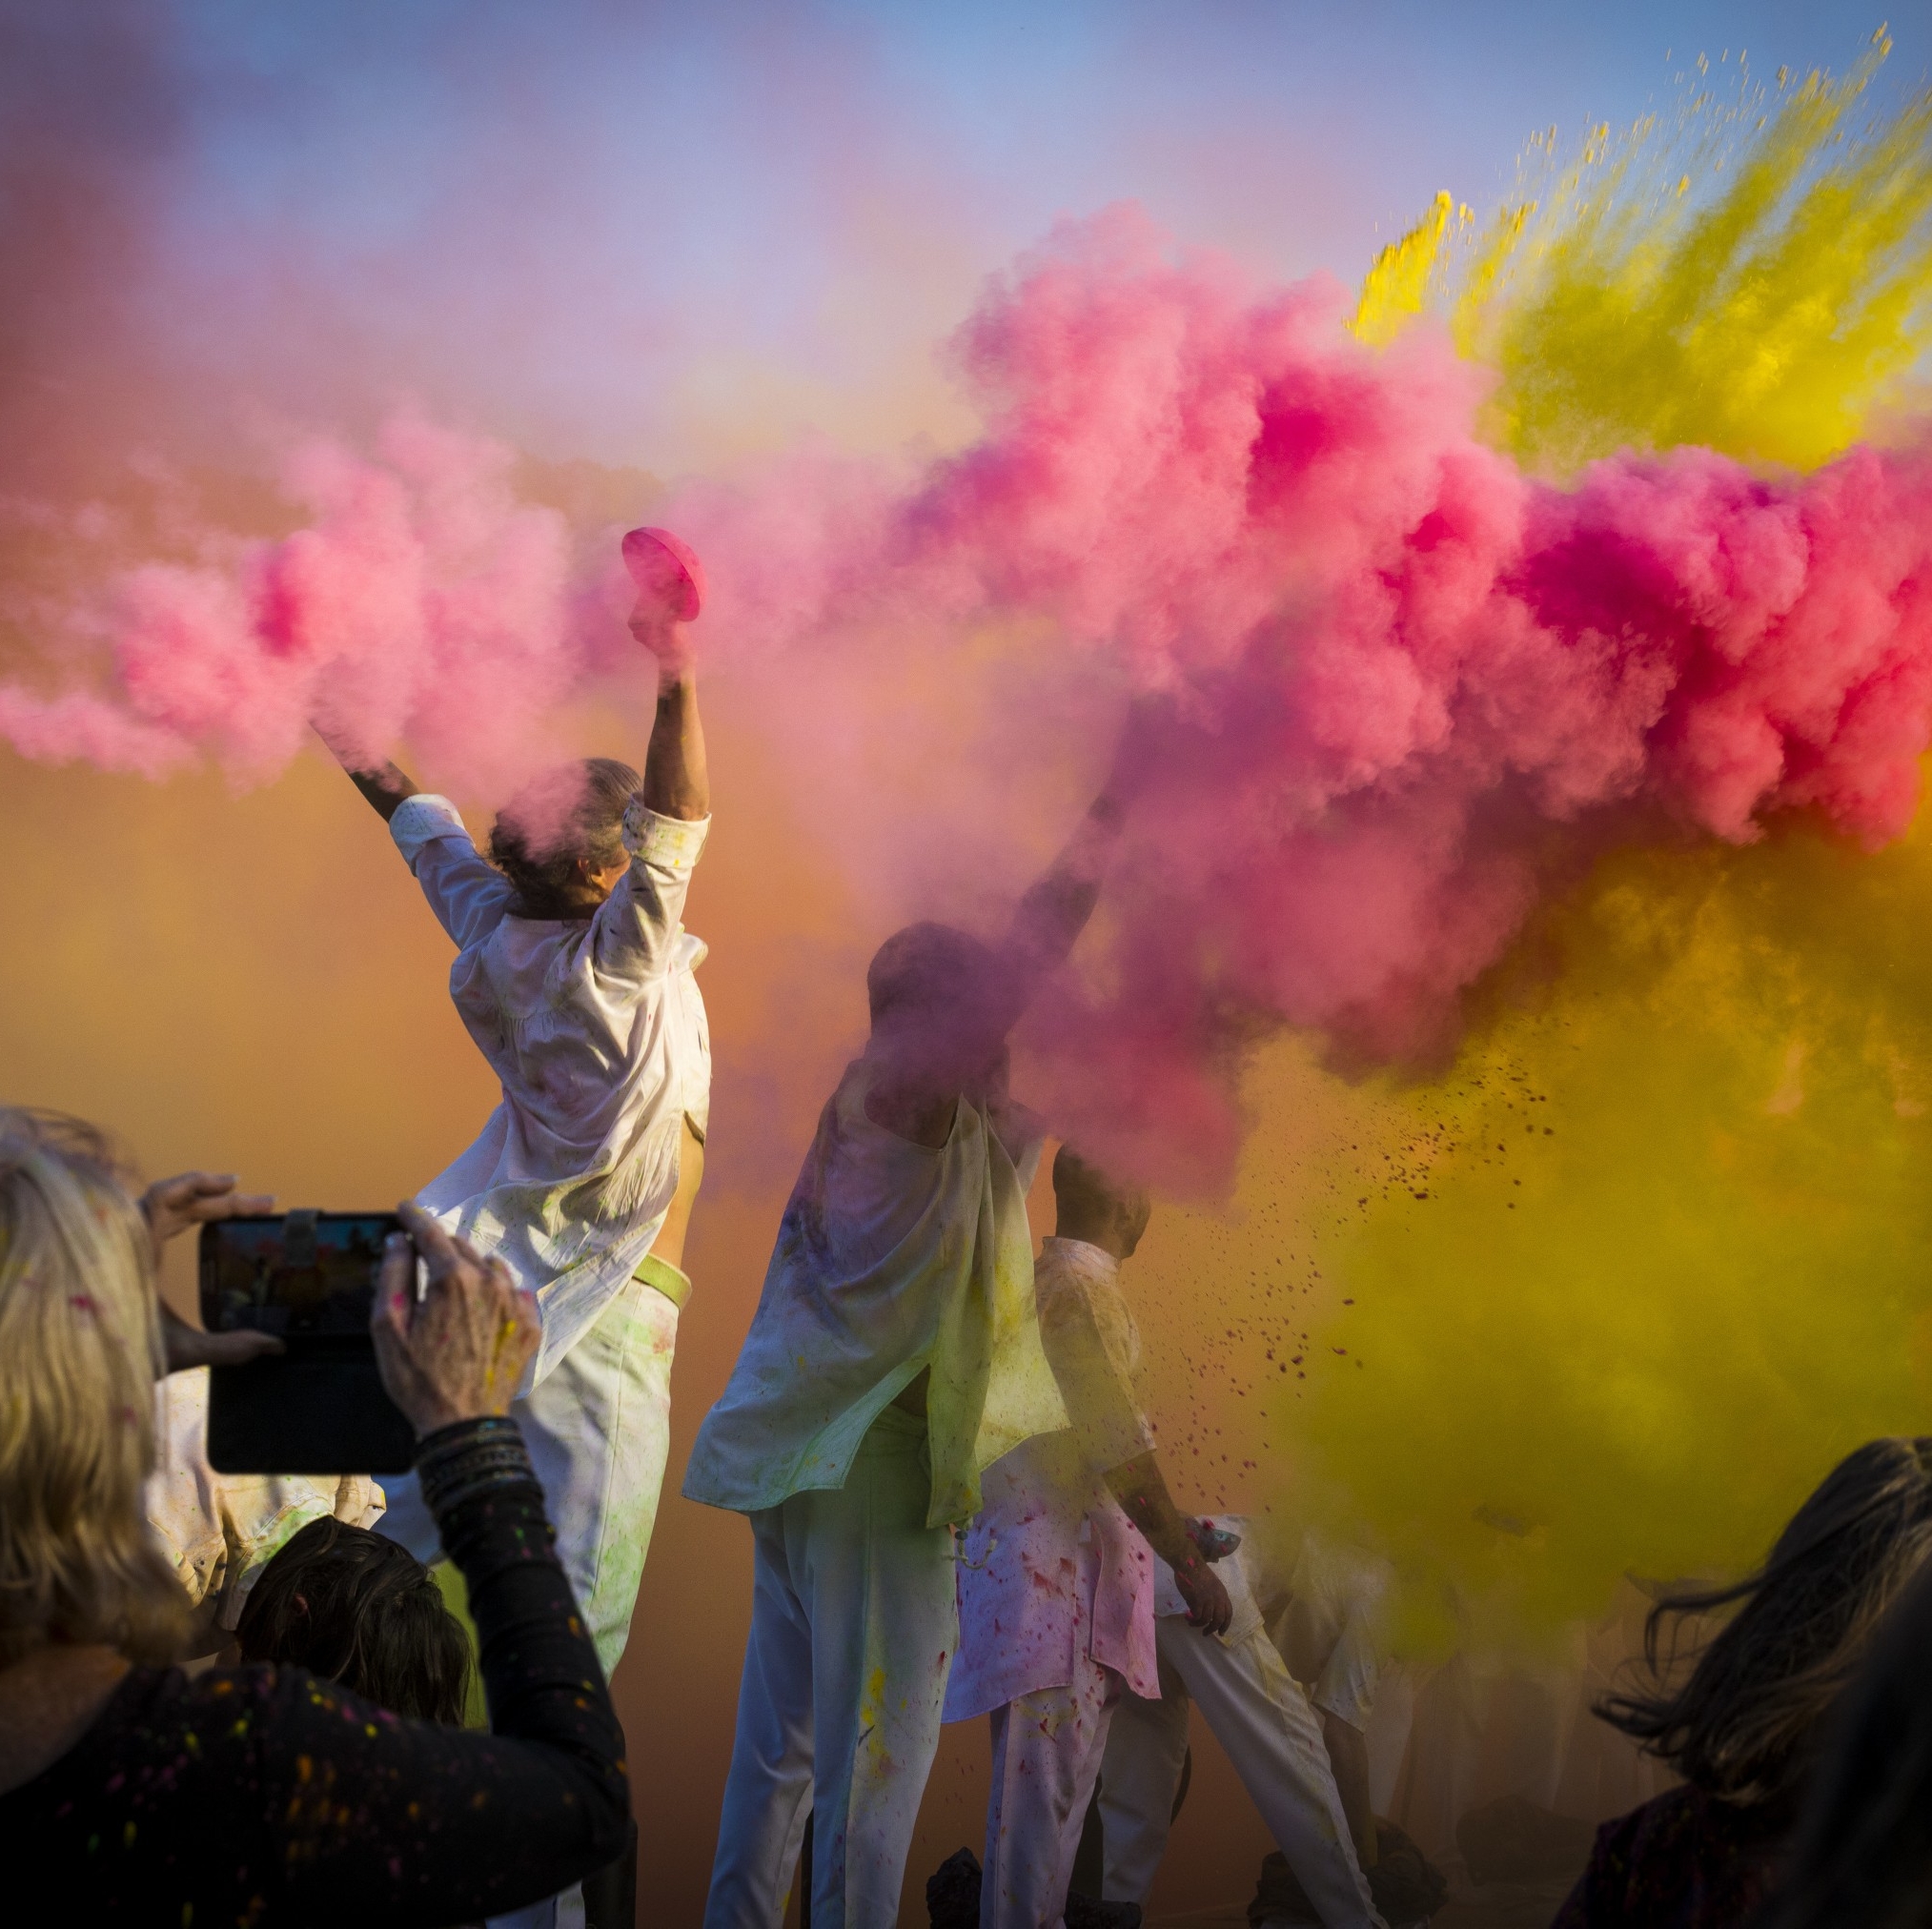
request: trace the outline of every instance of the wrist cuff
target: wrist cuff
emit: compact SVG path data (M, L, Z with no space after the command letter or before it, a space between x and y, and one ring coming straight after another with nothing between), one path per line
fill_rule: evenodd
M640 797L633 798L624 814L621 840L634 858L651 868L687 875L695 866L707 837L710 819L687 821L661 816L646 807Z
M437 1431L419 1442L416 1465L424 1501L437 1520L467 1500L495 1488L538 1483L516 1421L495 1416L461 1422Z

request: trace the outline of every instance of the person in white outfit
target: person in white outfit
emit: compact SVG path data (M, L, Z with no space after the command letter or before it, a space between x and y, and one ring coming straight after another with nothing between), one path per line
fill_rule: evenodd
M1114 1708L1124 1694L1157 1696L1154 1553L1168 1561L1201 1641L1228 1627L1231 1603L1169 1498L1148 1423L1128 1391L1140 1350L1137 1330L1117 1285L1119 1266L1133 1254L1149 1215L1146 1196L1120 1191L1064 1146L1053 1164L1058 1223L1034 1267L1042 1341L1072 1425L1027 1441L986 1471L982 1510L966 1533L959 1566L960 1647L947 1688L946 1719L990 1716L993 1763L981 1888L982 1929L1058 1929Z
M1324 1732L1323 1720L1271 1640L1242 1561L1222 1563L1233 1607L1231 1623L1218 1638L1203 1640L1186 1624L1186 1597L1160 1575L1156 1603L1159 1697L1123 1695L1110 1727L1101 1771L1100 1797L1107 1899L1144 1902L1165 1851L1187 1750L1190 1706L1197 1706L1230 1758L1304 1893L1328 1929L1381 1929ZM1373 1856L1373 1823L1363 1801L1364 1848Z
M683 1487L688 1498L748 1514L754 1538L754 1608L705 1922L708 1929L778 1929L808 1816L814 1816L811 1918L818 1929L886 1929L897 1922L905 1863L957 1643L952 1529L980 1510L982 1472L1023 1439L1067 1424L1038 1337L1026 1197L1041 1146L1038 1127L1007 1095L1007 1037L1043 974L1063 960L1090 913L1123 814L1111 783L1053 869L1024 899L1007 939L996 946L937 924L913 925L885 941L868 969L871 1038L826 1105L781 1226L757 1312L726 1390L701 1428Z
M705 948L681 923L688 885L709 827L709 783L685 619L697 611L701 581L695 558L665 532L637 531L624 545L641 591L629 627L657 661L658 702L643 775L605 758L545 773L500 812L484 860L449 800L420 792L394 763L369 764L333 741L331 746L379 814L458 951L449 988L464 1024L501 1082L501 1102L472 1147L417 1195L443 1226L502 1262L542 1309L542 1343L515 1411L544 1491L561 1560L607 1675L623 1651L656 1514L668 1446L669 1370L689 1282L681 1269L684 1232L702 1171L711 1068L705 1009L694 976ZM376 1529L427 1561L438 1553L436 1529L412 1475L386 1483L390 1509Z

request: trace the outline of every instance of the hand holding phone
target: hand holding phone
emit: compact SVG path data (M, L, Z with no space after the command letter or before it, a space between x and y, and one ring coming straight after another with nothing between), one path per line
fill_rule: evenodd
M371 1325L376 1355L388 1396L421 1436L458 1421L506 1413L540 1338L540 1320L535 1296L519 1289L502 1260L483 1257L465 1240L450 1235L430 1215L411 1204L398 1208L398 1228L387 1239Z

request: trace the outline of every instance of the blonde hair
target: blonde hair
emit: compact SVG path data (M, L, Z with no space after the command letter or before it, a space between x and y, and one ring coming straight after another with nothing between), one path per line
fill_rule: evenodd
M137 1662L173 1659L188 1627L189 1602L145 1517L142 1489L154 1461L153 1381L162 1364L151 1235L102 1134L80 1121L48 1112L0 1107L0 1668L45 1642L107 1643Z

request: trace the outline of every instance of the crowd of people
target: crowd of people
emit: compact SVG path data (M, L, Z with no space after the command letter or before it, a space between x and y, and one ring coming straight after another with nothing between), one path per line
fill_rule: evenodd
M273 1337L200 1331L162 1308L154 1281L169 1238L267 1204L202 1173L136 1191L98 1130L45 1112L0 1111L0 1839L15 1876L75 1922L601 1925L631 1918L635 1835L609 1677L625 1646L666 1467L670 1361L692 1286L681 1263L708 1131L709 1038L683 902L709 826L709 782L686 626L703 599L698 559L664 531L634 531L624 547L640 593L630 627L657 661L658 707L642 773L602 759L542 779L506 805L481 853L454 806L351 743L331 744L387 828L457 950L450 991L503 1095L476 1143L402 1208L375 1286L370 1329L384 1386L418 1443L406 1476L218 1475L203 1450L208 1368L246 1370ZM916 1817L944 1722L986 1719L993 1766L984 1844L934 1878L932 1918L1007 1929L1138 1924L1185 1786L1192 1710L1221 1743L1277 1844L1251 1919L1390 1929L1429 1917L1446 1886L1376 1805L1382 1570L1311 1532L1263 1545L1177 1507L1134 1383L1139 1342L1123 1280L1149 1222L1149 1199L1064 1144L1051 1164L1057 1227L1035 1252L1026 1204L1047 1132L1008 1091L1007 1036L1093 913L1149 749L1133 721L1100 797L996 942L925 923L889 937L868 967L869 1036L820 1115L735 1371L698 1433L683 1493L747 1517L753 1563L751 1618L705 1929L779 1929L793 1893L816 1929L885 1929L899 1920ZM1803 1505L1751 1578L1656 1603L1642 1674L1601 1700L1600 1718L1670 1771L1675 1784L1602 1829L1557 1924L1868 1929L1932 1923L1932 1697L1916 1666L1932 1628L1932 1440L1885 1439L1854 1452Z

